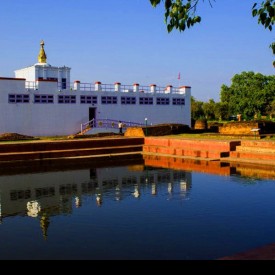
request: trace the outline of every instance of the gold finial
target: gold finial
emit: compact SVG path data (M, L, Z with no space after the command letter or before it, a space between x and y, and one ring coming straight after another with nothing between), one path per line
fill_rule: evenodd
M45 213L43 213L41 218L40 221L40 226L42 230L44 239L47 240L47 232L50 222L49 216Z
M41 45L40 50L38 57L38 62L41 63L47 63L47 58L46 54L44 50L44 44L45 44L43 40L41 40L40 45Z

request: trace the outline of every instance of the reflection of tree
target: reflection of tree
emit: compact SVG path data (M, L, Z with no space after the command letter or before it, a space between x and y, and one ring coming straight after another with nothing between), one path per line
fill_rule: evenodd
M42 229L44 239L47 240L47 235L48 237L47 232L49 227L50 221L50 219L48 215L46 214L48 213L43 213L40 220L40 226Z

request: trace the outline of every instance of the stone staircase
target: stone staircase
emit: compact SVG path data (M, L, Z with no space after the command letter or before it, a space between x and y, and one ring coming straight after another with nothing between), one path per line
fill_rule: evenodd
M62 140L58 141L41 141L0 143L0 164L1 169L11 168L10 164L20 166L35 165L41 161L48 161L48 163L69 161L73 162L78 161L98 162L111 161L115 163L123 159L144 159L149 165L161 159L162 165L167 168L172 165L184 169L198 169L196 165L204 166L207 171L211 170L216 171L220 168L222 174L232 174L231 167L239 167L242 162L242 165L267 165L271 168L275 167L275 141L249 140L221 140L205 139L201 140L193 139L184 139L161 137L123 137L119 137ZM244 168L251 174L251 167ZM187 160L195 160L195 163ZM168 162L165 157L170 158Z
M125 155L129 156L139 154L141 155L144 138L99 138L101 139L96 139L51 141L40 141L24 142L4 143L0 144L0 163L7 162L21 162L38 160L67 159L105 157L109 158L109 157Z
M143 147L143 154L159 155L164 156L171 156L191 158L199 159L214 160L219 160L225 157L229 157L230 151L234 151L241 143L240 141L236 141L228 140L227 141L221 140L210 140L182 139L178 139L158 137L145 137L145 143Z
M231 151L229 156L225 158L221 159L224 161L237 162L246 162L258 164L271 165L275 166L275 141L265 141L259 140L255 141L249 140L242 140L240 145L236 146L236 150L235 151Z

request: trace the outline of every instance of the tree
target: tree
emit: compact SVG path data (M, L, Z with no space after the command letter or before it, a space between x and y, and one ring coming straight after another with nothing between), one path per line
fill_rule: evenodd
M207 102L203 103L202 108L204 112L205 116L207 120L214 120L215 118L215 108L216 104L214 100L212 99L211 99Z
M262 4L256 3L254 4L252 8L252 13L253 17L258 17L258 23L263 25L264 27L270 29L268 30L272 31L273 25L275 21L275 0L266 0L261 3ZM273 42L270 46L273 52L274 55L275 53L275 43ZM275 65L275 61L274 60L273 65Z
M228 120L229 118L228 108L228 104L224 102L217 102L215 105L214 113L215 115L215 119L220 121L223 120Z
M192 95L191 97L191 116L192 120L195 120L200 119L205 117L205 116L202 106L203 106L203 102L201 101L196 101L194 97Z
M266 108L266 112L268 116L269 115L270 118L275 118L275 99L271 102L270 103Z
M201 17L197 13L197 7L200 3L205 1L203 0L150 0L153 7L156 7L162 3L164 3L165 11L165 21L169 34L174 28L180 31L184 31L189 28L196 24L201 22ZM272 30L273 25L275 21L275 0L265 0L259 4L259 2L255 3L252 7L252 16L258 18L258 23L262 25L267 29ZM275 54L275 43L272 43L270 46ZM214 0L207 0L211 7ZM273 64L275 65L275 61Z
M237 74L232 78L232 82L230 87L222 84L221 91L220 95L221 103L227 104L228 108L229 115L235 115L239 113L246 119L251 119L255 117L259 117L263 115L267 115L267 107L275 100L275 96L274 92L275 88L275 76L265 76L259 73L249 72L242 72L241 74Z

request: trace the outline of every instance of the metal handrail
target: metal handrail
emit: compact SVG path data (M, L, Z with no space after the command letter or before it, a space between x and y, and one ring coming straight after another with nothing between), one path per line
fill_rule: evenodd
M81 135L86 129L99 128L109 128L118 129L118 123L121 122L123 126L123 128L138 126L143 127L141 126L146 126L146 124L129 121L116 120L110 119L93 119L89 121L81 124Z

